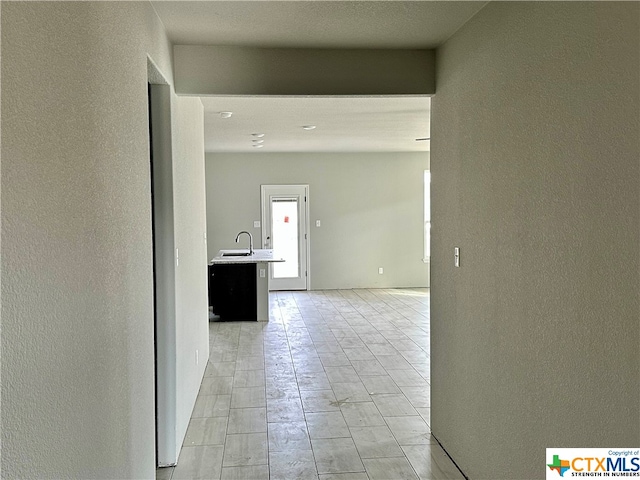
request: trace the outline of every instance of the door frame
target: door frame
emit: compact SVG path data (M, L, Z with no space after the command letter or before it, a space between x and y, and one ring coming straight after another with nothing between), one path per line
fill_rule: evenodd
M176 466L181 446L178 442L176 430L177 416L176 353L175 296L175 258L173 195L173 182L172 178L173 164L171 137L171 91L169 85L150 58L148 58L148 88L150 171L151 240L153 255L153 272L154 345L155 419L156 467Z
M266 248L268 228L265 221L267 217L266 210L268 203L266 201L266 192L267 188L292 188L290 187L304 188L305 195L304 208L306 222L305 220L304 231L299 232L305 235L304 239L306 254L305 270L306 274L305 288L300 291L310 291L310 285L311 274L310 263L310 193L308 184L263 184L261 187L261 193L260 197L261 201L261 242L262 248ZM270 280L271 276L269 273L268 279ZM269 269L272 269L270 264Z

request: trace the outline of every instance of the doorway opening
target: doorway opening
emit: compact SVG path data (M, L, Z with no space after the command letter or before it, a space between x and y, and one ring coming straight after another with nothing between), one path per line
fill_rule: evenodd
M286 262L269 264L269 290L273 291L292 290L309 290L309 268L310 270L308 220L309 204L309 185L261 185L262 226L262 242L263 248L274 249L274 256L284 258Z

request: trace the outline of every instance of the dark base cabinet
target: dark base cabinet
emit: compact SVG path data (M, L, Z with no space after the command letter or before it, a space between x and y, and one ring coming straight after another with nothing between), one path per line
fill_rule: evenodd
M257 320L256 263L246 264L215 264L209 266L209 304L213 309L213 313L219 315L222 320Z

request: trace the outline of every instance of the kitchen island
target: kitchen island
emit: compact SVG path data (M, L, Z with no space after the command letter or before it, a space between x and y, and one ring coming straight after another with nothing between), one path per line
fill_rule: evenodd
M217 254L209 263L209 304L213 309L213 313L220 316L221 320L238 320L269 321L268 275L268 263L283 262L284 258L275 258L272 249L256 249L251 252L247 249L239 250L220 250Z

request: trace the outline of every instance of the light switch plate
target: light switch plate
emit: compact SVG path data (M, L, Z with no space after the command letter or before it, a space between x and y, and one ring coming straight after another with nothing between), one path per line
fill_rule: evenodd
M261 224L261 222L259 221L254 221L253 224L254 228L260 228Z

